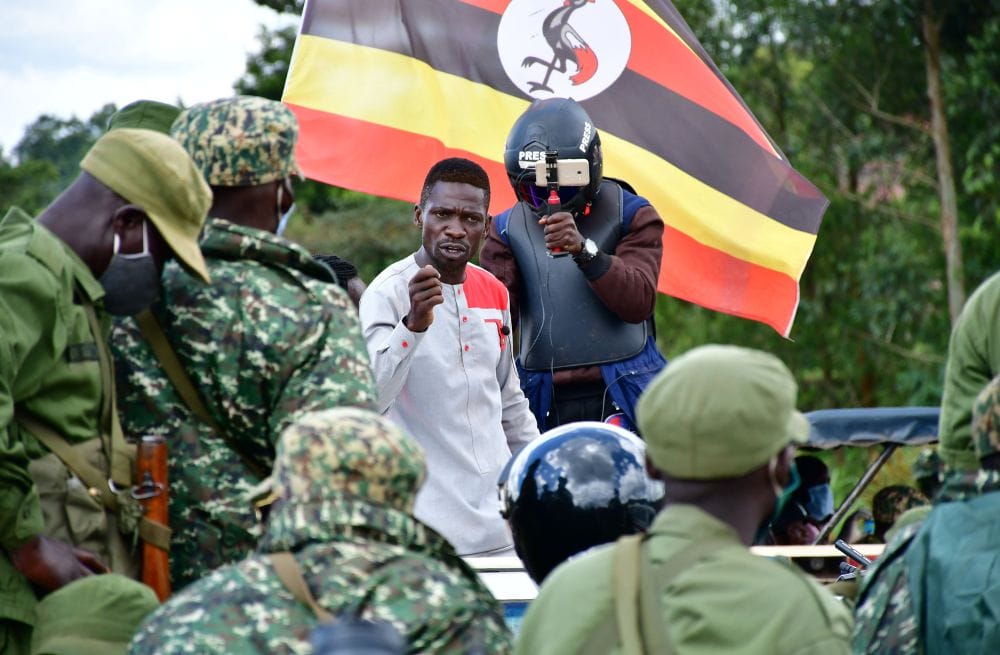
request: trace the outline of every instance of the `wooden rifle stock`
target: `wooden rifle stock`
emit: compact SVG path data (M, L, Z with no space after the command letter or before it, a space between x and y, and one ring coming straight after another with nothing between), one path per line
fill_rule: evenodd
M164 438L158 435L144 435L138 447L137 458L137 484L132 493L143 504L145 517L149 520L167 526L169 521L168 512L167 447ZM169 568L169 551L147 542L142 541L142 582L153 589L162 603L171 595Z

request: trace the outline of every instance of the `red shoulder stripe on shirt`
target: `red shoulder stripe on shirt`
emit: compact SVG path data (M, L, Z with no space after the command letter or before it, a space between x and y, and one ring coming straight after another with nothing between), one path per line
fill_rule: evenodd
M508 308L508 295L506 289L501 282L486 270L472 264L466 266L466 277L463 287L467 303L469 308L497 309L505 312Z

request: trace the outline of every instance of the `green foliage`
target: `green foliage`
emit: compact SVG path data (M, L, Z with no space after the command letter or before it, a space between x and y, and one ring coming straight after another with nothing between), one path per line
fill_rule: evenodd
M287 234L315 254L335 254L352 262L357 267L362 280L369 282L388 265L417 249L420 242L420 233L413 223L413 204L399 201L356 194L338 209L319 215L295 217L289 223Z
M979 31L966 41L962 59L948 63L945 91L956 154L955 167L961 183L960 205L963 217L960 232L965 250L965 267L971 280L978 281L990 275L996 268L996 245L1000 240L1000 122L996 121L1000 113L1000 6L995 6L993 16L981 22Z
M819 186L831 202L802 282L800 306L790 342L746 321L720 316L672 299L661 299L658 310L661 341L672 355L706 340L740 343L772 350L784 358L802 382L802 405L810 409L835 406L937 404L949 330L933 148L930 136L921 19L925 3L904 1L742 0L738 3L684 0L675 3L725 74L798 170ZM939 2L931 7L944 18L942 67L957 169L967 188L959 189L961 234L970 279L975 283L996 267L998 187L995 183L998 136L995 125L1000 34L995 9Z
M233 86L238 94L253 95L280 101L288 72L292 49L296 35L296 27L288 27L274 31L261 27L258 33L259 50L247 57L247 67L245 73Z
M66 120L50 115L43 115L27 128L24 136L14 149L14 154L20 162L34 161L48 161L55 165L60 177L60 182L68 182L76 177L80 161L99 136L106 130L108 119L116 110L115 104L107 104L83 122L75 117Z
M59 178L58 171L53 163L46 161L29 161L20 165L13 165L6 160L0 151L0 217L12 206L17 206L30 213L35 214L52 199L51 190L57 186Z
M25 134L14 149L16 163L9 162L0 154L0 207L4 212L13 204L32 214L42 209L79 175L79 163L96 140L105 130L109 118L116 110L115 104L107 104L85 121L76 118L64 119L49 115L43 115L26 128Z
M289 13L300 14L304 5L304 0L254 0L255 4L270 8L280 13Z
M238 94L258 96L280 101L284 89L297 30L293 27L272 31L262 27L258 33L259 49L248 56L246 72L233 86ZM356 192L331 186L318 182L307 180L296 184L296 199L304 214L314 216L333 211L349 208L364 201L365 196ZM255 0L260 4L283 11L282 7L296 5L301 11L301 2L294 2Z

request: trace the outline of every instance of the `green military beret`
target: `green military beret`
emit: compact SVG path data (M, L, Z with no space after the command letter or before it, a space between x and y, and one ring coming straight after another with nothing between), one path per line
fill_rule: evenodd
M282 103L254 96L238 96L195 105L182 112L172 126L171 135L180 142L194 160L210 185L230 187L262 184L300 174L294 153L298 136L298 123L294 114Z
M347 497L408 513L412 511L417 491L425 478L425 456L419 444L389 419L368 410L343 407L306 414L282 433L277 449L273 475L274 493L283 502L299 504L319 502Z
M171 126L177 117L182 111L180 107L152 100L139 100L122 107L109 118L107 130L111 130L119 128L135 128L148 129L169 135Z
M797 386L791 373L777 357L761 351L734 346L706 345L694 349L674 359L649 385L640 398L637 410L639 428L647 444L647 453L655 466L672 477L687 479L717 479L741 476L765 464L787 444L806 442L810 424L796 408Z
M37 606L37 618L32 637L31 655L124 655L133 635L144 618L159 606L156 595L148 586L117 574L91 575L75 581L46 596Z

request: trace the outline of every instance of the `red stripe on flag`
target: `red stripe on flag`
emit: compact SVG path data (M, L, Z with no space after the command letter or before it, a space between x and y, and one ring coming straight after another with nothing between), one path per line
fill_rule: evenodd
M476 162L485 169L490 179L492 214L514 205L515 199L503 163L483 158L467 151L447 147L438 139L369 122L286 103L298 119L300 131L296 153L297 161L307 177L340 187L415 203L419 197L424 178L432 165L446 157L462 157Z
M715 310L765 323L787 337L798 304L798 286L795 280L784 274L737 258L702 244L676 229L666 226L663 235L663 255L657 291Z
M627 1L618 1L618 5L628 22L632 32L632 46L628 67L634 71L715 113L743 130L769 153L775 152L763 131L741 103L711 69L675 35L658 24L646 14ZM669 120L669 116L663 116L662 120Z
M510 2L510 0L458 0L466 4L473 6L502 15L506 9Z

